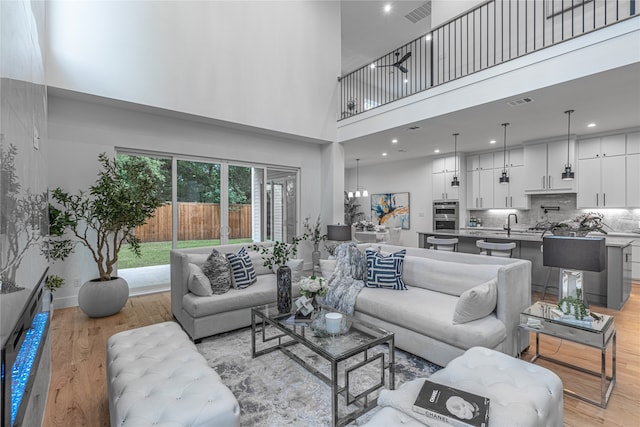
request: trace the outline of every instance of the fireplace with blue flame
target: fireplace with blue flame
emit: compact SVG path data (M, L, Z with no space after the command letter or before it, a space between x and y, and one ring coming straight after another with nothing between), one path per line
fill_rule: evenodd
M30 294L26 304L1 350L0 379L1 414L0 421L0 427L13 427L38 425L38 421L43 417L50 375L50 344L48 338L51 314L49 310L49 295L44 289L44 274L38 285ZM23 293L30 290L24 288Z

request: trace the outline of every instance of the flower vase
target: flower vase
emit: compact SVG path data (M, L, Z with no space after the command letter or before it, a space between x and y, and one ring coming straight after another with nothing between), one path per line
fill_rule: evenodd
M276 273L277 279L277 306L279 313L287 313L291 312L292 298L291 269L285 265L283 266L279 266Z
M316 243L314 243L314 249L312 253L312 263L314 272L319 270L321 252L319 250L319 245L316 241Z
M313 295L313 296L311 299L311 305L313 306L313 310L314 314L313 317L319 313L320 309L320 303L317 295Z

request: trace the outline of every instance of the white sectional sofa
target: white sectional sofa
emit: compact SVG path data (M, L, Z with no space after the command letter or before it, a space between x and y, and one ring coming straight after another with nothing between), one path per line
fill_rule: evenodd
M395 343L397 347L443 366L472 347L480 346L496 350L514 356L518 355L517 337L520 314L531 303L531 263L525 260L502 258L425 249L372 244L358 244L361 251L369 247L378 249L384 254L406 249L402 276L408 290L396 290L365 287L358 295L355 306L354 316L395 333ZM468 290L484 284L486 288L488 282L494 282L497 291L493 308L485 309L489 313L476 320L463 323L454 323L454 314L462 295ZM477 301L467 293L467 309L483 311L481 307L475 307ZM522 337L522 348L528 346L528 338ZM479 296L477 305L486 304ZM324 269L331 268L329 263L323 262ZM323 270L323 276L329 274Z
M223 254L232 252L236 253L244 246L248 251L251 244L233 244L229 245L172 250L170 254L171 282L171 303L172 313L175 318L194 341L213 335L249 326L251 321L250 308L255 306L276 302L276 274L272 271L263 266L263 260L260 254L254 251L249 251L250 256L257 275L257 282L243 289L232 288L224 294L205 296L198 296L189 290L189 283L191 276L189 263L201 266L214 248ZM292 292L294 296L299 296L298 283L302 268L302 260L291 260L290 264L292 271ZM259 245L266 247L273 246L269 241Z
M531 263L525 260L502 258L442 251L365 243L357 246L362 252L368 247L379 248L383 254L406 249L402 277L409 290L364 288L357 297L354 316L395 333L396 346L442 366L472 347L480 346L492 349L514 356L518 354L517 337L520 313L531 303ZM189 291L189 263L203 263L212 248L171 250L171 302L173 315L193 340L250 325L250 308L257 305L276 302L276 275L262 267L261 257L256 252L251 255L258 277L257 282L245 289L232 289L225 294L202 297ZM454 323L454 314L462 308L463 314L481 314L480 318L462 323ZM244 244L215 247L222 253L237 252ZM299 295L297 283L293 283L293 296ZM528 346L528 338L523 337L522 348ZM330 273L322 271L327 278Z

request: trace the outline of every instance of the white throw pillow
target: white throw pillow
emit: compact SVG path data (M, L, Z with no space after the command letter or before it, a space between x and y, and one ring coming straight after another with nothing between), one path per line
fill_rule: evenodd
M492 279L463 292L460 296L457 302L453 318L453 323L458 324L465 323L485 317L492 313L496 307L497 297L497 279Z
M256 275L273 274L273 271L264 265L264 260L260 252L251 250L248 252L252 262ZM270 251L273 249L269 249Z
M194 264L199 267L202 268L210 254L209 253L201 254L195 254L191 253L193 254L187 254L187 258L188 262Z
M189 271L188 288L190 291L192 293L199 296L211 296L213 293L209 279L206 276L198 265L192 263L188 263Z
M336 267L337 263L337 259L328 259L326 260L322 259L321 258L320 263L321 274L323 278L328 280L331 275L334 271Z

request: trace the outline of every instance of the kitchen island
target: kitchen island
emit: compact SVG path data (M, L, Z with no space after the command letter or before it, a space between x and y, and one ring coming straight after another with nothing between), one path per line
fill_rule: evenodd
M480 250L476 246L476 241L481 239L490 242L501 243L514 242L516 246L512 253L514 258L526 259L532 262L532 290L543 293L547 292L558 295L559 268L543 266L542 242L543 231L520 229L512 229L509 236L506 230L476 227L478 228L465 228L453 231L418 232L418 243L421 248L428 248L427 239L430 236L445 238L457 237L459 241L458 246L458 252L478 254ZM584 272L585 291L589 302L600 306L620 310L628 298L631 291L631 248L632 238L623 236L611 236L593 232L589 237L604 237L606 246L606 269L600 273L592 272Z

